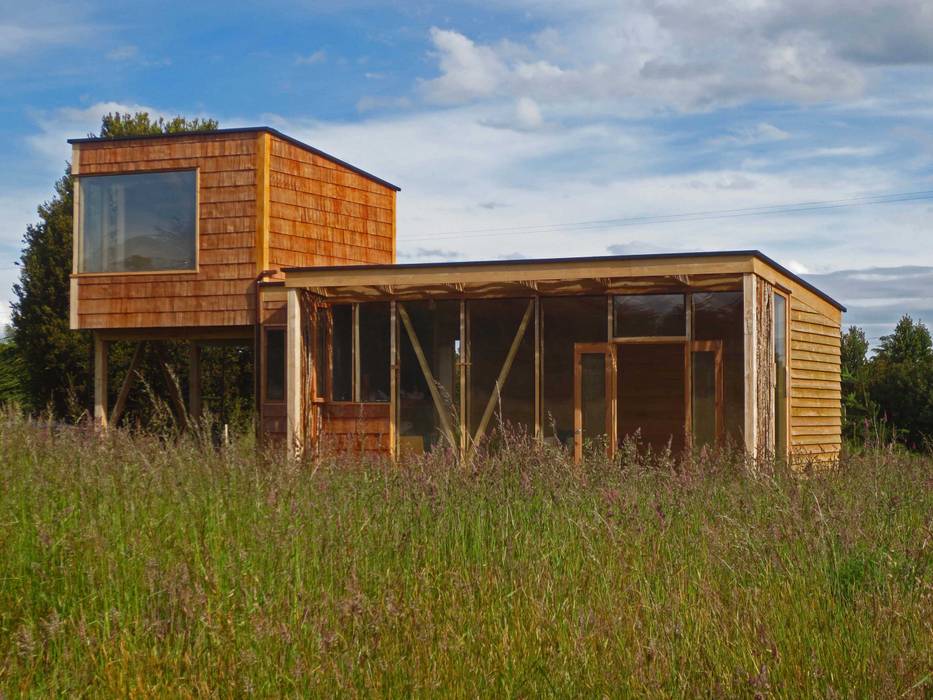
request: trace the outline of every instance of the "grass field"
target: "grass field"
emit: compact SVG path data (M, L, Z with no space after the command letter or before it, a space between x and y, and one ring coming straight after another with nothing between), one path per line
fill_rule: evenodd
M933 460L881 453L847 460L837 472L798 479L774 468L751 473L727 457L682 465L628 458L574 468L561 453L532 445L515 445L464 470L439 457L400 466L333 460L298 465L258 456L246 444L223 451L115 433L101 439L76 430L54 435L46 428L7 416L0 427L0 695L305 696L351 695L746 697L932 697L933 682Z

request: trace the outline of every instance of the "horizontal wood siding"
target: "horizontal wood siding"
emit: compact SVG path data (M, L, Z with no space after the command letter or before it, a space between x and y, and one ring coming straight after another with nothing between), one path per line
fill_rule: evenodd
M837 459L841 448L841 399L840 324L817 310L796 296L791 296L790 355L791 450L799 461Z
M220 134L137 141L119 141L82 144L79 151L81 175L112 174L165 169L199 168L199 268L197 272L172 274L97 275L78 277L78 322L80 328L102 329L248 325L255 321L253 283L257 273L255 257L256 231L256 134Z
M269 235L270 265L275 268L294 266L323 266L347 264L382 264L394 262L395 232L395 191L333 162L272 135L271 139L270 170Z
M389 433L390 427L388 403L331 403L321 405L321 447L325 450L368 452L388 455L390 451Z

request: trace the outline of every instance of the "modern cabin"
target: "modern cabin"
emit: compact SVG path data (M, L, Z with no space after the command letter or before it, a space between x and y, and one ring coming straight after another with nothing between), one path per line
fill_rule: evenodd
M725 444L742 446L751 456L834 462L841 447L840 335L843 306L758 251L428 264L395 264L395 185L269 128L255 128L139 138L74 140L75 246L71 304L71 327L95 332L95 418L104 425L121 410L128 386L123 386L111 411L106 384L107 344L114 340L186 339L191 343L189 411L200 412L198 349L203 342L236 341L254 345L259 428L265 439L284 441L289 450L343 449L397 456L443 448L466 454L506 430L565 445L580 460L588 450L614 451L625 440L673 452Z

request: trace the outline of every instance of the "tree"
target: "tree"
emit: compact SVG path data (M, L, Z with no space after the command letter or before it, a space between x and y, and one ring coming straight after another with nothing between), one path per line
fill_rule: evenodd
M908 315L904 315L899 321L893 333L882 337L879 349L871 362L869 392L872 400L877 403L887 420L901 432L909 447L918 448L925 445L933 436L933 344L928 328L921 322L916 322Z
M852 325L841 335L841 372L843 423L843 432L847 438L859 444L874 440L875 434L873 427L879 416L878 408L872 401L869 395L870 362L868 356L869 345L864 330Z
M58 417L67 415L74 406L88 406L90 402L90 335L69 330L69 283L72 266L73 180L69 164L63 177L56 182L53 197L38 207L39 222L28 226L23 240L24 248L21 257L19 282L14 285L14 301L12 305L13 340L22 364L22 381L27 397L27 408L37 412L50 407ZM103 117L99 138L214 130L219 127L215 120L175 118L167 121L162 118L154 119L145 111L132 114L109 113Z

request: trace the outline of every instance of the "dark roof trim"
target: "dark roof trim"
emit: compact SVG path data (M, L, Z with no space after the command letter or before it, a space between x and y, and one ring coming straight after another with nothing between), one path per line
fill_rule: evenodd
M200 136L258 133L262 132L271 134L300 148L348 169L372 181L396 191L400 191L399 187L364 170L283 133L271 127L263 126L256 127L229 128L206 131L194 131L165 134L156 134L137 136L126 136L110 138L93 137L68 139L68 144L77 144L111 142L119 142Z
M736 250L729 251L672 253L556 258L534 258L517 260L513 259L501 260L428 263L414 263L367 265L288 267L282 269L283 273L323 271L330 272L349 270L393 270L507 265L512 264L555 264L649 260L679 258L710 258L736 256L755 257L844 312L846 307L813 285L757 250Z

